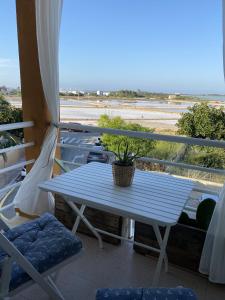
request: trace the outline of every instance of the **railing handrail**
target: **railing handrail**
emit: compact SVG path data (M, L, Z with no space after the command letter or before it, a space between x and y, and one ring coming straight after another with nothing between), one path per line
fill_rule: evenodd
M13 189L14 188L15 188L21 185L22 181L17 181L19 182L16 182L12 184L10 184L6 186L5 187L0 189L0 195L5 193Z
M29 143L20 144L13 146L1 149L0 150L0 154L6 153L8 152L17 150L26 148L34 146L34 142L27 142Z
M15 164L11 165L11 166L3 168L0 169L0 174L1 174L17 169L21 167L23 167L27 165L32 164L35 162L35 159L30 159L32 160L25 161Z
M213 168L199 166L191 164L182 163L178 162L172 162L167 160L163 160L152 158L144 157L139 159L143 161L148 161L153 163L167 165L167 166L178 167L184 169L189 169L204 172L212 173L221 175L225 175L225 170L221 169L217 169Z
M62 163L64 163L78 167L83 165L85 164L72 162L71 161L61 160Z
M27 121L23 122L19 122L15 123L5 124L0 125L0 132L11 130L25 128L32 127L34 126L34 122L32 121Z
M106 133L116 135L125 135L129 137L148 139L165 141L169 142L182 143L192 145L206 146L220 148L224 148L225 150L225 141L214 140L198 138L185 137L181 136L169 135L158 134L154 133L137 131L123 130L119 129L105 128L95 126L83 125L72 123L65 123L61 122L58 124L59 128L69 129L73 129L93 132Z

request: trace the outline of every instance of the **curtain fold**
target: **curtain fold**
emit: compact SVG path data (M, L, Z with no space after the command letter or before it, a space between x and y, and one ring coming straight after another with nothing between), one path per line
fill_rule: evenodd
M219 200L217 203L209 226L206 237L202 253L199 270L202 273L209 276L209 280L212 282L225 284L225 187L224 185L219 196Z
M219 196L219 200L216 205L208 230L202 253L199 270L202 273L208 275L210 281L217 283L225 284L225 185L224 185ZM224 77L225 75L225 0L223 0L222 3L223 25L223 57Z
M62 8L62 0L35 0L36 14L36 24L37 38L38 54L42 83L45 96L48 107L51 117L51 124L48 129L43 143L41 152L33 167L24 180L14 200L15 206L19 208L24 212L30 214L40 214L47 211L53 211L54 207L54 200L50 194L39 190L38 185L40 182L48 179L52 176L52 171L54 160L55 151L57 143L57 136L58 130L56 126L59 121L59 83L58 60L59 34Z

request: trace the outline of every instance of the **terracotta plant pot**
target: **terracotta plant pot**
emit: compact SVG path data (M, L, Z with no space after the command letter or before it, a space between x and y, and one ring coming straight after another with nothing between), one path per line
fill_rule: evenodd
M135 170L135 166L134 165L126 166L117 164L116 160L115 162L112 163L112 172L113 176L114 184L118 186L125 187L129 186L132 184Z

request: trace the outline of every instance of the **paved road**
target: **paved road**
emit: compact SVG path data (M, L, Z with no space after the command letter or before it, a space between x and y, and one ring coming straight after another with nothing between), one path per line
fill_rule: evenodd
M61 131L61 141L65 144L73 145L79 147L86 147L92 149L94 146L95 142L97 142L99 135L99 133L89 133L77 132ZM86 163L89 151L85 151L81 149L75 149L61 148L61 156L63 160L70 161L76 163Z
M85 147L92 149L94 148L94 144L98 141L99 133L89 133L77 132L61 131L61 136L63 139L65 144L76 145L74 146ZM62 159L77 163L82 163L82 164L86 163L89 151L85 151L77 149L68 149L62 148ZM24 150L20 150L7 153L7 159L6 162L0 154L0 168L4 168L24 160ZM21 169L8 172L0 175L0 188L1 188L20 179L20 175L22 168Z
M88 133L81 132L77 132L61 131L61 139L63 140L64 144L74 145L78 147L85 147L91 150L75 149L61 148L61 154L62 160L68 161L81 164L85 164L87 161L87 157L89 153L89 151L96 149L95 143L97 142L100 135L99 133L87 132Z
M95 142L97 142L100 135L99 133L91 133L77 132L61 131L60 135L63 140L65 144L74 145L80 147L85 147L91 150L73 149L69 149L61 148L61 154L62 160L68 161L81 164L85 164L87 161L87 157L90 151L95 149ZM21 172L22 168L20 169L11 171L0 175L0 189L9 184L21 180ZM20 150L16 152L10 152L14 154L11 154L8 158L6 163L4 162L2 157L0 155L0 161L1 167L5 167L24 160L24 152ZM67 164L71 169L74 168L71 164ZM0 194L0 200L3 195Z

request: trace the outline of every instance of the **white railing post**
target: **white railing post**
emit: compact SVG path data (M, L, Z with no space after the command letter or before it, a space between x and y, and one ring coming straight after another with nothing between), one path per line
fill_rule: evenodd
M28 121L24 122L20 122L16 123L4 124L0 125L0 132L5 131L17 129L32 127L34 126L34 123L31 121Z

